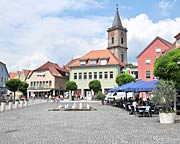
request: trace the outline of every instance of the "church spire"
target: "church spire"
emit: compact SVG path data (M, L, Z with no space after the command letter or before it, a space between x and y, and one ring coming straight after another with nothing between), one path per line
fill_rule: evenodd
M116 4L116 11L114 19L112 26L112 27L117 26L122 27L121 19L120 18L118 10L118 4Z

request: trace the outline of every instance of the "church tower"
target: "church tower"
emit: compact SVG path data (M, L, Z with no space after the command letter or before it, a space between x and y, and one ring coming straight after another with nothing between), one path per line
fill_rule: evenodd
M128 50L127 45L127 29L123 27L121 21L118 10L118 6L116 3L116 11L114 19L112 26L113 27L108 28L107 33L108 31L108 47L107 49L111 51L119 60L125 64L127 64L127 48Z

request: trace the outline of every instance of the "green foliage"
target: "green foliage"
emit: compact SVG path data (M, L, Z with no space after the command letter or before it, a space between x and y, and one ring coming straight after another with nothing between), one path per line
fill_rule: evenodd
M175 83L172 81L162 80L161 79L157 85L157 89L152 92L154 96L152 98L152 102L158 105L161 105L163 107L163 111L166 112L171 111L171 107L175 98L177 94L176 92Z
M19 87L19 86L21 82L19 79L13 79L6 81L6 85L7 89L13 92L14 92L14 100L15 98L15 92L18 91Z
M101 90L101 84L99 80L93 80L89 82L89 89L94 91L95 94L99 91Z
M7 89L13 92L19 91L18 90L19 86L21 82L19 79L13 79L6 81L6 85Z
M76 82L72 81L67 81L65 84L65 89L68 90L73 91L77 90L78 87L77 86Z
M29 85L29 84L23 81L21 81L21 83L19 85L19 91L23 93L24 96L28 95L27 94L27 89Z
M128 67L132 67L134 65L132 63L128 63L127 66Z
M96 99L99 100L104 100L105 98L105 94L103 94L100 90L96 95Z
M116 78L116 82L118 85L119 86L123 85L127 83L135 81L135 78L132 76L128 74L124 73L121 73L117 75Z
M177 63L180 61L180 49L176 49L176 50L171 51L160 57L156 59L154 69L154 75L159 77L161 79L167 80L171 80L175 82L176 82L176 88L179 88L180 90L180 64Z

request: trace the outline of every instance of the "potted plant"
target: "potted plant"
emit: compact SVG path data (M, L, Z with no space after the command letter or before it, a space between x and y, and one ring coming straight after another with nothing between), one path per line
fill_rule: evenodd
M158 81L157 87L153 92L152 103L153 101L156 105L160 105L162 106L162 110L159 113L160 123L174 123L175 119L175 117L176 113L174 108L173 103L175 99L177 94L175 86L175 83L172 81L163 80L159 80L159 83Z
M104 104L105 94L104 94L100 91L99 91L96 96L97 101L98 100L101 100L103 106Z
M8 102L9 110L13 109L12 108L13 103L13 99L9 99Z

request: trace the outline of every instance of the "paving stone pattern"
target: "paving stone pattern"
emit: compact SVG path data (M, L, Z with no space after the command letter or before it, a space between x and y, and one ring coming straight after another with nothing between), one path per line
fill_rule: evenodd
M133 115L129 115L126 111L118 108L105 105L104 106L96 105L97 111L48 111L48 109L56 107L60 104L56 103L44 103L42 104L32 105L26 108L22 109L13 110L0 113L0 144L180 144L180 121L177 117L176 124L160 124L158 120L158 116L154 115L151 117L137 117Z

